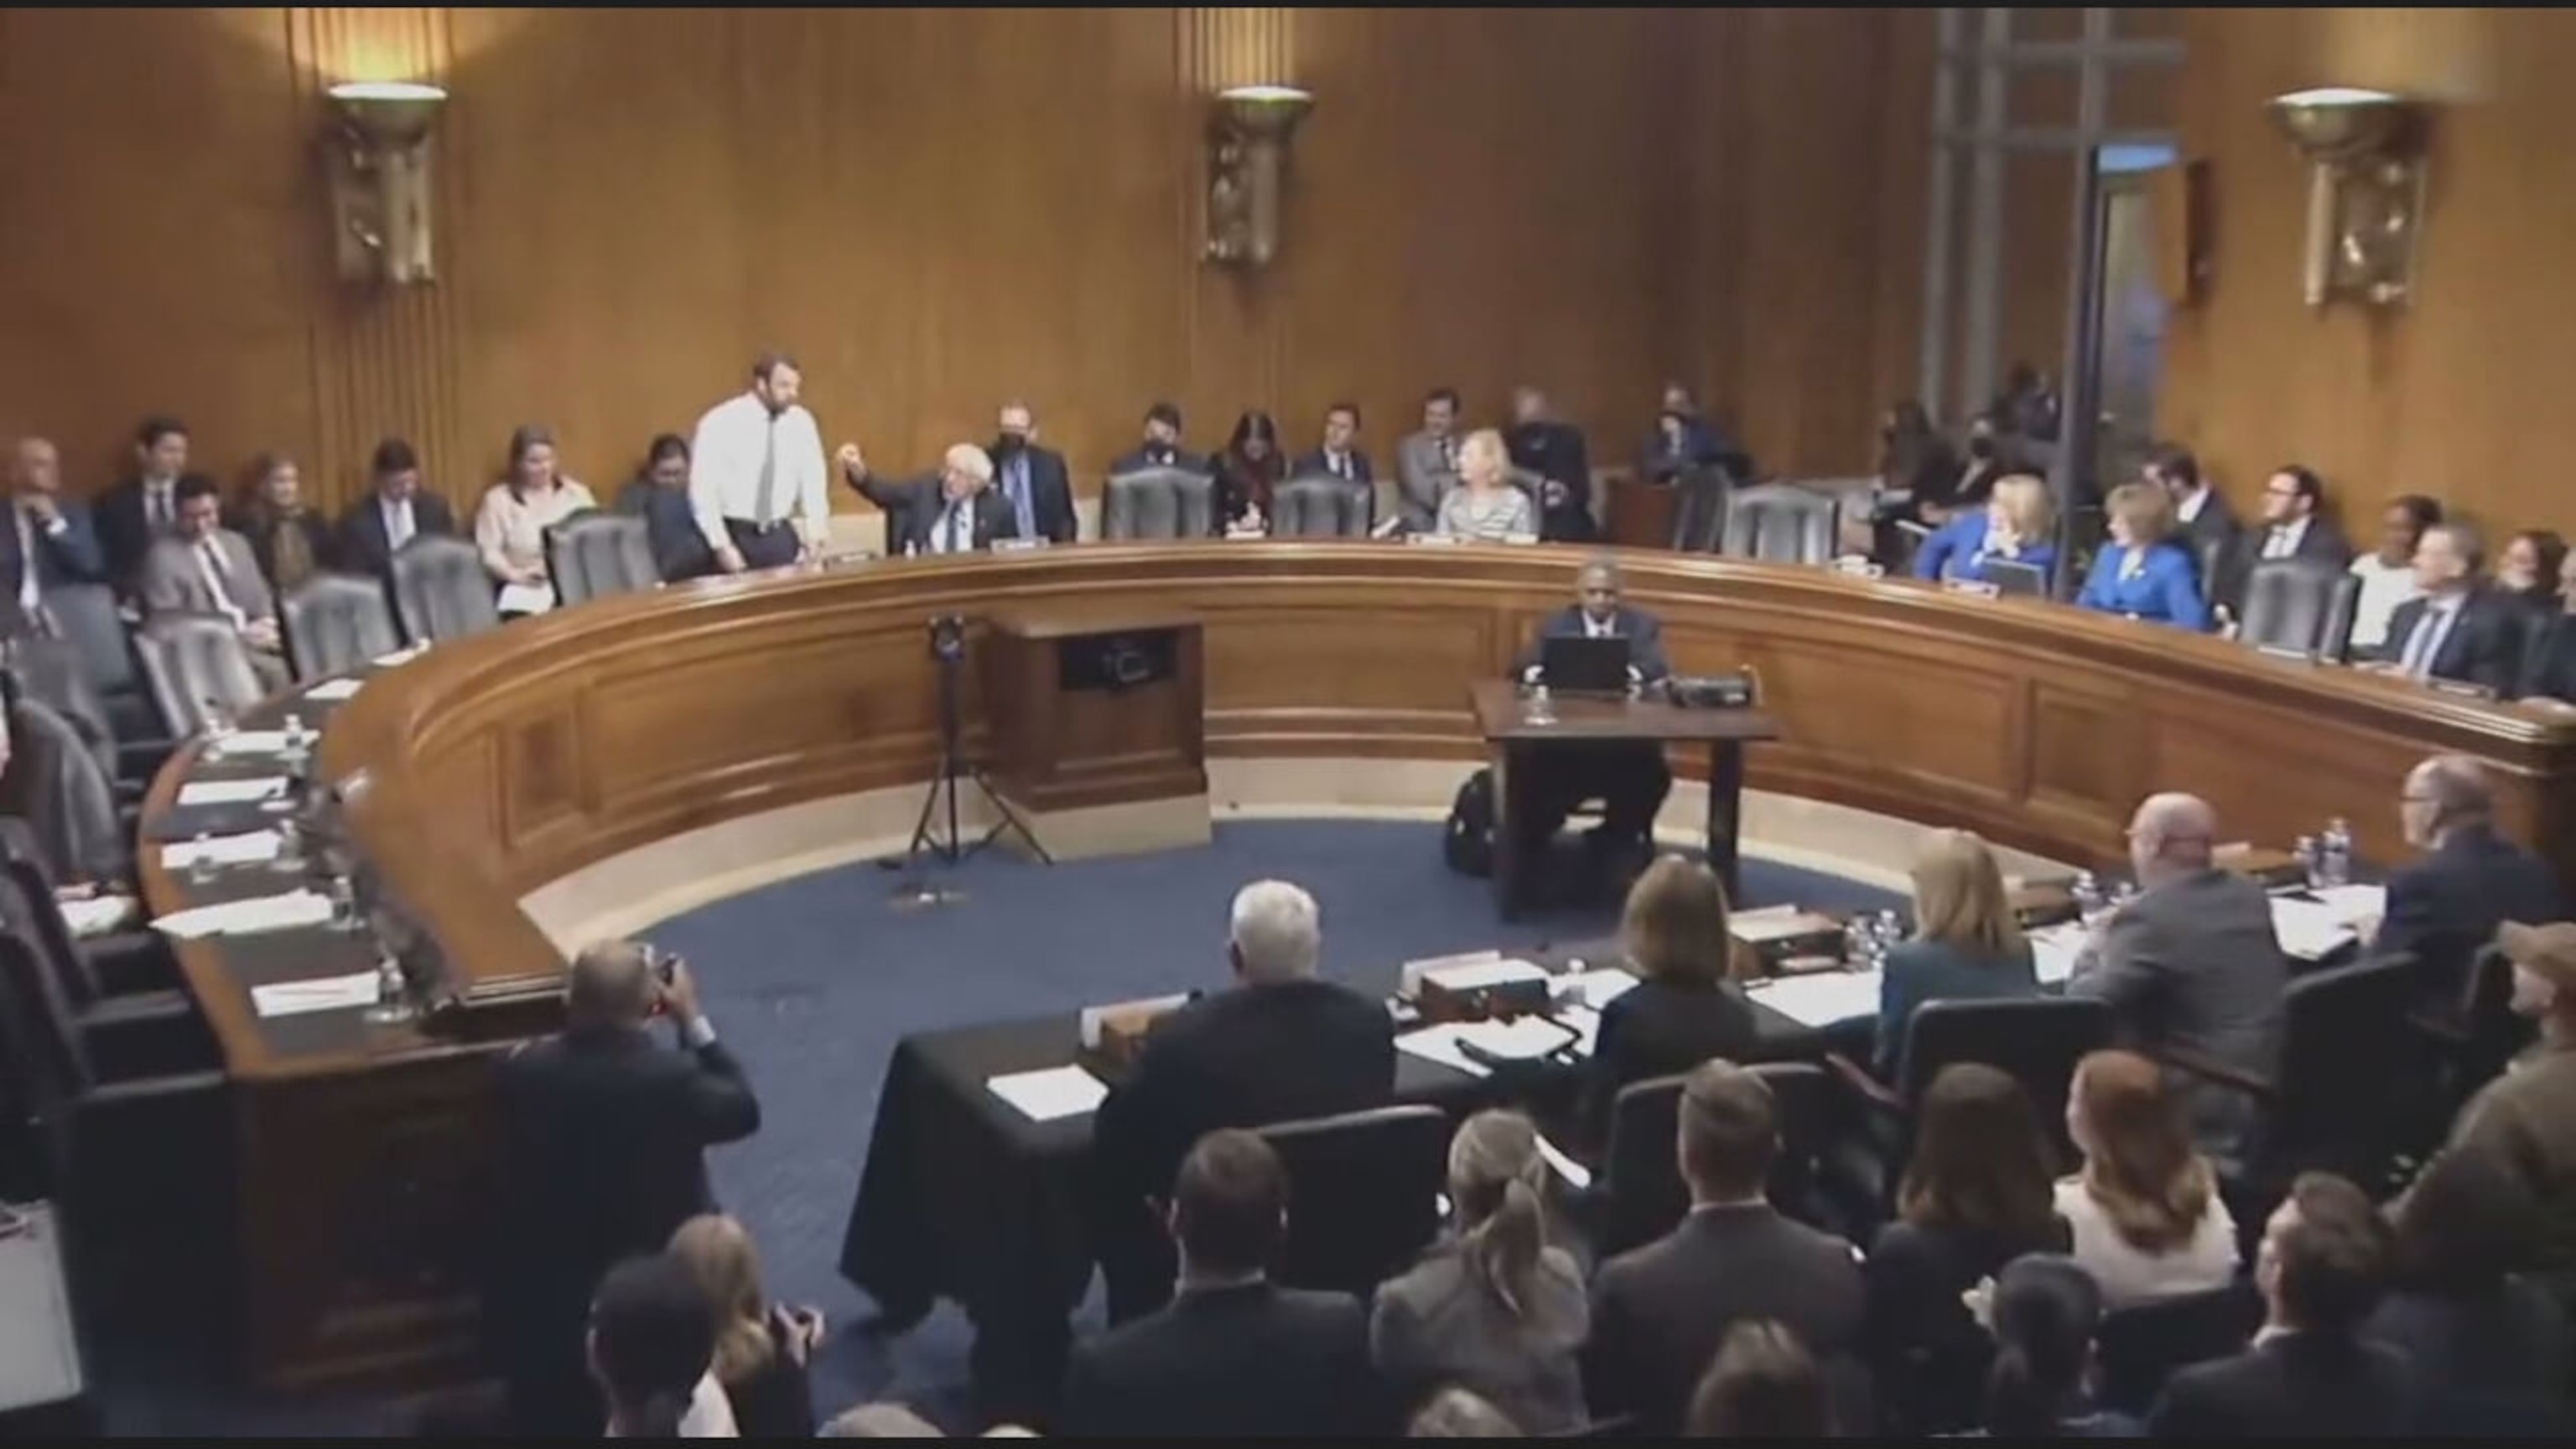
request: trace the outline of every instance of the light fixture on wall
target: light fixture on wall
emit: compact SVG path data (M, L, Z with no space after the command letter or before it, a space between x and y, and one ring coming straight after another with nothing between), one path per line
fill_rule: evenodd
M414 83L359 82L333 86L328 93L337 118L327 144L332 215L339 273L344 280L408 284L426 282L434 277L432 241L431 131L448 93L439 86Z
M2267 103L2268 113L2310 166L2302 292L2307 305L2318 308L2333 300L2352 300L2375 306L2399 306L2412 298L2427 171L2421 147L2422 106L2411 99L2383 91L2330 86L2282 95Z
M1278 253L1282 179L1289 140L1314 103L1310 92L1278 84L1234 87L1218 93L1210 138L1205 254L1210 261L1252 268L1265 267Z

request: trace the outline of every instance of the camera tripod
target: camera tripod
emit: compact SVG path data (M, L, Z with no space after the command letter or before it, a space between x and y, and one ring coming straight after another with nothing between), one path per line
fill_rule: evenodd
M1018 812L993 788L983 769L965 763L960 745L962 730L958 675L962 660L962 635L943 634L940 620L933 620L933 650L939 673L939 761L903 858L885 864L904 873L896 893L897 907L919 908L964 899L963 891L932 886L923 874L924 857L935 856L953 867L986 848L1007 833L1016 833L1039 862L1055 863ZM967 841L961 822L962 788L971 783L996 815L994 822L977 840Z

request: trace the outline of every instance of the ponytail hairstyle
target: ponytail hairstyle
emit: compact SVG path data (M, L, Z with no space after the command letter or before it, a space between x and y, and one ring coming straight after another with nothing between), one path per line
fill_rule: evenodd
M1527 1323L1533 1314L1537 1274L1547 1237L1542 1193L1547 1167L1539 1152L1537 1131L1528 1118L1516 1112L1486 1111L1469 1118L1454 1135L1448 1161L1448 1186L1461 1228L1461 1250L1473 1275L1515 1318Z
M590 1358L620 1438L675 1438L701 1378L707 1375L715 1347L714 1313L693 1271L676 1256L666 1253L627 1259L605 1275L594 1297L591 1311Z
M1985 1428L1995 1438L2058 1438L2064 1417L2081 1406L2103 1301L2092 1276L2066 1255L2030 1253L2007 1265L1997 1280L1992 1301L1992 1331L1998 1348L1986 1384Z
M749 1234L735 1218L708 1213L683 1222L668 1245L668 1251L692 1270L709 1302L715 1333L712 1371L720 1384L739 1385L770 1369L777 1350L768 1325L770 1306L763 1287L759 1257Z

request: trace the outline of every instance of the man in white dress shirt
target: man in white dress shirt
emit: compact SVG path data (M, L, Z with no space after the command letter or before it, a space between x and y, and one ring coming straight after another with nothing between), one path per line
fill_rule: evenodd
M791 357L766 352L753 364L750 390L711 408L696 424L689 489L692 510L720 568L729 573L790 565L819 551L826 538L830 518L823 447L813 416L798 404L802 375Z

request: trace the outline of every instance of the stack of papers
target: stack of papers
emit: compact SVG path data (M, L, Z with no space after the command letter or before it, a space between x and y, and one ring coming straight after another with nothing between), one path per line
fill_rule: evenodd
M986 1084L988 1090L1034 1122L1048 1122L1095 1112L1108 1093L1105 1085L1079 1064L991 1077Z
M62 916L76 938L84 939L118 931L133 923L139 914L139 904L133 897L113 894L104 894L85 898L64 899L58 902Z
M255 779L190 781L180 786L174 804L184 806L253 803L282 797L290 786L286 777L264 777Z
M153 924L165 934L184 940L219 935L237 935L320 926L331 920L332 908L329 898L307 889L279 895L247 899L194 908L158 917Z
M1775 978L1753 984L1748 990L1751 998L1808 1028L1821 1028L1845 1021L1875 1016L1880 1003L1880 974L1875 971L1858 972L1823 972L1791 977Z
M2037 981L2044 986L2064 983L2071 978L2077 958L2088 936L2088 929L2080 922L2067 922L2028 933L2027 938L2033 953Z
M283 848L283 836L273 829L163 845L161 854L162 864L169 869L187 869L202 859L214 865L262 864L276 860Z
M516 614L537 614L547 612L556 606L557 596L551 584L509 583L500 588L495 602L496 610L503 615Z
M355 1009L376 1006L380 995L378 973L368 971L339 977L321 978L253 987L252 996L257 1013L264 1018L331 1010Z
M2315 962L2358 940L2358 933L2335 907L2317 902L2276 897L2271 902L2275 934L2284 953L2295 959Z
M1494 1022L1450 1023L1426 1027L1396 1038L1397 1049L1479 1079L1490 1074L1489 1068L1461 1052L1461 1044L1470 1043L1487 1056L1507 1060L1534 1060L1567 1046L1567 1028L1545 1018L1523 1017L1509 1023Z
M2357 926L2363 922L2383 919L2386 913L2386 889L2378 885L2345 885L2316 888L2308 892L2345 924Z
M326 680L306 691L305 698L323 702L340 702L354 697L362 687L363 681L353 675Z

